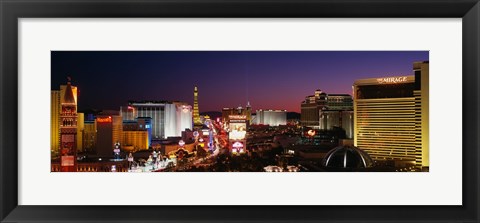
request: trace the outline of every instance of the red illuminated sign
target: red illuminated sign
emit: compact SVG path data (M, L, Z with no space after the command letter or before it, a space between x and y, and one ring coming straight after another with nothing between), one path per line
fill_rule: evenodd
M111 116L107 116L109 117L98 117L97 119L97 123L111 123L112 121L112 120Z

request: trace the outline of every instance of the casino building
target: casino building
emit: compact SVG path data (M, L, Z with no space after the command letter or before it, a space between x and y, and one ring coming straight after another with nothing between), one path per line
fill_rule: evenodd
M353 134L354 130L353 128L354 124L354 120L353 115L354 114L353 110L320 110L319 119L320 117L319 128L321 130L332 130L336 127L342 128L345 132L345 137L348 139L353 139Z
M54 152L58 153L59 152L60 144L60 126L61 118L60 120L61 109L60 98L61 98L59 90L52 90L51 93L51 114L50 119L51 117L50 126L50 139L51 151Z
M246 115L229 115L228 120L228 130L229 146L231 153L235 154L239 154L247 152L246 144L246 133L248 126L248 119Z
M319 89L317 89L313 95L306 96L304 101L302 101L301 106L301 125L307 127L315 129L330 130L325 126L334 126L334 122L342 124L341 120L326 119L326 116L333 117L341 117L340 111L351 111L353 108L353 100L351 95L345 94L328 94ZM345 128L347 126L336 126ZM321 115L325 115L323 119ZM332 115L328 114L339 113Z
M122 139L121 144L123 149L127 151L133 151L144 150L148 149L151 145L151 118L147 117L139 117L134 121L123 121L123 126Z
M222 121L225 123L229 123L229 119L230 115L243 115L246 117L247 123L249 126L251 124L252 120L251 110L251 106L249 102L248 101L246 107L238 106L240 107L234 108L223 108L222 111Z
M96 124L96 128L97 133L96 138L96 155L103 157L110 157L113 152L114 144L118 142L121 143L123 134L123 127L122 118L118 115L98 115L95 120Z
M254 124L258 124L265 125L273 126L286 125L287 123L287 111L285 110L265 110L261 109L256 111L256 115L255 122Z
M62 108L62 104L66 103L66 95L71 96L71 100L76 103L78 99L77 87L67 83L67 85L60 85L60 90L51 90L51 99L50 108L51 106L50 115L50 133L51 151L55 153L60 152L60 128L62 124L61 118ZM84 118L83 113L77 113L77 120L76 149L81 152L83 148L83 122Z
M60 132L60 154L61 158L60 163L62 173L63 172L75 172L76 168L77 142L77 110L76 91L73 90L71 84L69 77L67 84L65 88L61 88L61 93L63 96L60 100L61 107L60 114L60 124L59 128Z
M186 103L180 102L156 101L132 101L125 107L121 107L120 111L123 121L133 121L139 117L147 117L151 118L151 131L152 139L164 139L168 137L174 137L181 136L182 131L186 129L192 129L193 125L192 112L192 107Z
M353 124L354 126L353 117L353 99L351 95L345 94L327 94L321 90L317 89L314 94L307 96L301 104L301 125L308 128L323 130L334 130L341 127L345 132L345 136L348 140L354 138Z
M419 170L428 170L429 164L429 73L429 61L415 62L413 66L414 75L381 77L356 80L353 85L354 97L354 145L365 151L375 160L394 160L397 166L414 166Z

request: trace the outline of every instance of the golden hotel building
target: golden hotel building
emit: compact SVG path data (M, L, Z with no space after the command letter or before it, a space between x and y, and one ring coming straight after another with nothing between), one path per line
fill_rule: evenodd
M354 103L354 145L366 151L374 160L394 160L396 166L414 166L417 170L421 169L428 172L429 162L429 82L429 64L426 60L425 62L415 62L413 65L413 71L414 75L373 78L356 80L353 85Z

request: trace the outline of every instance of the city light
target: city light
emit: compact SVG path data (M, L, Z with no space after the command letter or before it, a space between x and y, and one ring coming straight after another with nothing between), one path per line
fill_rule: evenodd
M209 52L169 51L152 53L163 59L153 61L145 52L116 52L112 54L124 55L117 62L108 56L98 57L95 52L87 52L92 56L81 59L90 62L67 60L60 64L58 58L52 61L52 84L50 117L51 171L66 172L270 172L284 174L303 172L414 172L429 171L429 71L428 52L405 53L408 59L399 59L396 51L388 52L379 51L367 52L291 51L257 52L215 51ZM112 82L107 86L96 83L92 74L103 75ZM67 78L57 70L85 75L77 79ZM145 65L157 75L149 75L135 64ZM107 63L113 71L102 74ZM83 97L77 98L81 87ZM77 55L74 51L65 54ZM85 64L85 68L74 64ZM127 70L123 64L130 64ZM337 69L340 63L343 71ZM117 72L119 77L110 74ZM162 66L156 65L161 60Z

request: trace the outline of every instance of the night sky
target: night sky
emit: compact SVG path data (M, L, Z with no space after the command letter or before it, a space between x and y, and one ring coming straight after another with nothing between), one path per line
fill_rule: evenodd
M184 101L193 105L193 89L196 84L199 89L199 112L220 111L224 107L244 106L248 100L254 109L284 109L291 111L300 112L300 104L307 95L312 95L317 88L327 93L344 93L351 94L353 82L357 79L387 76L411 75L413 62L429 60L428 51L138 51L53 51L51 61L52 72L51 89L58 90L61 84L65 84L68 76L72 77L72 85L79 87L78 110L93 108L103 110L118 110L120 106L126 105L129 100L151 100Z

